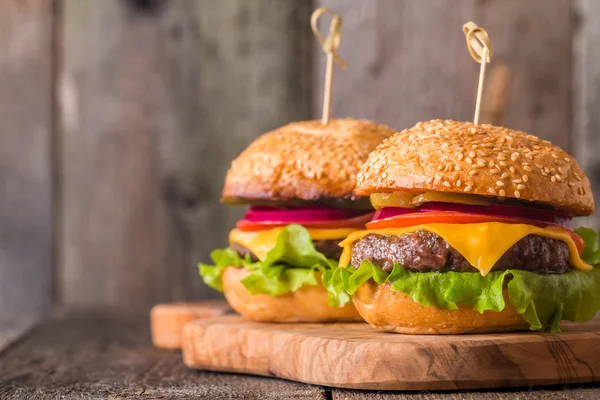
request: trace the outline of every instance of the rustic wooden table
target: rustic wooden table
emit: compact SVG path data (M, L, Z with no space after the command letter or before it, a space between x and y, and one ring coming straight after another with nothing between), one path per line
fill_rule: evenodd
M518 390L492 390L469 392L441 392L413 393L403 392L385 393L342 390L309 385L262 377L193 371L183 365L179 353L154 349L150 344L147 315L127 316L104 312L80 312L63 313L39 325L18 338L15 332L26 330L32 321L22 318L0 320L0 399L44 399L49 398L72 399L179 399L187 398L226 399L230 398L251 399L359 399L480 399L600 399L600 384L537 388L526 388Z

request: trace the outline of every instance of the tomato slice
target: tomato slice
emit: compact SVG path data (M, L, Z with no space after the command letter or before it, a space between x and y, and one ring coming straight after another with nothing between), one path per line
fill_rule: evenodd
M416 213L402 214L392 217L384 219L372 221L366 224L368 229L399 228L431 223L463 224L474 223L492 222L513 223L525 223L533 225L540 226L540 223L533 223L527 220L509 217L475 214L458 212L444 211L437 212L432 211L430 212L420 212Z
M516 218L475 214L456 212L432 212L421 212L397 215L389 218L372 221L366 224L367 229L399 228L432 223L462 224L492 222L509 223L519 223L540 226L552 226L563 230L570 235L578 250L580 255L585 243L581 237L574 231L561 226L544 224L539 222Z
M326 221L304 222L298 222L296 223L307 228L322 229L354 228L359 229L364 229L366 224L373 217L373 213L369 213L355 217L344 219ZM242 231L254 231L265 230L288 225L293 222L285 223L287 222L253 222L243 219L237 222L236 227Z
M573 231L569 229L563 228L561 226L561 229L565 230L571 237L574 242L579 254L581 254L585 245L585 243L583 239L578 234Z

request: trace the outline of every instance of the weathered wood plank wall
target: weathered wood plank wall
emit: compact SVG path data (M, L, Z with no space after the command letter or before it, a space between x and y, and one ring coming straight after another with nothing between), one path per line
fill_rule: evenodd
M230 210L219 204L222 181L230 160L256 136L290 120L307 118L309 110L309 28L306 23L311 11L309 3L229 0L223 3L209 0L164 2L65 0L64 5L64 68L61 75L61 95L63 193L58 272L60 301L66 306L121 305L133 308L148 307L160 301L218 296L201 283L195 266L198 260L206 260L211 249L226 245L227 234L242 210Z
M51 306L52 294L52 213L51 136L53 120L52 115L52 3L48 0L4 0L0 6L0 217L0 314L23 313L39 314L47 311Z
M593 0L578 0L575 4L575 20L577 24L574 37L575 41L575 48L573 60L575 67L573 71L574 82L573 125L573 146L576 157L589 178L595 195L596 206L600 208L600 22L600 2ZM600 229L600 212L596 212L594 216L586 218L585 222L590 226Z
M53 274L57 304L69 306L110 305L144 308L156 302L217 296L196 277L195 261L207 258L211 249L225 244L228 231L242 212L218 204L223 177L231 159L257 135L284 123L320 114L324 59L307 23L315 6L330 6L344 17L341 53L348 61L348 70L335 73L333 115L371 118L401 129L428 118L471 119L479 66L468 56L460 26L470 18L488 29L496 51L488 76L483 120L530 131L575 152L596 188L600 187L599 153L600 61L600 6L595 0L549 1L431 0L312 0L308 1L244 0L145 1L129 0L9 0L0 5L0 118L3 128L0 149L0 311L42 312L51 306ZM58 114L52 115L52 75L58 76ZM55 214L56 263L52 265L52 209ZM60 46L53 55L52 26L56 24ZM53 121L57 120L56 141L51 143ZM600 228L600 217L589 221ZM493 93L505 93L500 102ZM53 16L53 5L62 11Z

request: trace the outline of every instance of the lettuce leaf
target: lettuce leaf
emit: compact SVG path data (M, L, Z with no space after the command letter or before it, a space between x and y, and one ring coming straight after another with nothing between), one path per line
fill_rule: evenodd
M210 255L215 265L199 264L199 272L206 284L219 291L223 290L221 276L225 268L232 266L246 269L253 272L240 282L253 294L264 293L273 296L277 296L298 290L302 286L315 286L319 284L315 272L320 271L323 277L330 276L332 270L337 267L337 261L329 259L315 249L309 233L303 226L292 224L285 227L278 236L275 247L268 252L264 261L252 263L249 259L243 259L231 248L214 250ZM333 307L341 302L348 302L350 297L345 292L339 296L329 295L330 303Z
M551 332L559 332L559 324L561 320L583 322L592 319L600 307L600 266L596 266L592 271L572 270L563 274L545 275L519 270L510 270L490 273L484 277L480 273L450 272L441 273L433 272L424 273L408 271L396 263L391 273L387 273L365 259L357 270L351 266L334 270L325 286L334 297L344 294L353 294L362 284L372 278L378 284L390 283L392 290L403 293L422 305L452 310L457 309L457 303L466 304L481 313L486 310L501 311L505 306L502 290L504 282L508 280L508 299L530 326L530 330L540 330L550 327ZM591 264L596 265L600 259L597 233L590 229L585 228L577 230L586 243L581 258Z

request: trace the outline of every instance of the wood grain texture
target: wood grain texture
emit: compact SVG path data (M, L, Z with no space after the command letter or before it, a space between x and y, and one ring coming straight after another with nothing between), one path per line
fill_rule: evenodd
M0 118L2 129L0 137L0 316L16 313L40 314L49 310L52 299L52 192L51 167L52 89L52 2L47 0L8 0L2 2L0 16Z
M528 388L497 390L442 392L426 392L416 393L398 392L394 393L341 390L332 390L332 400L354 400L358 399L365 400L468 400L552 400L594 400L599 398L600 394L600 387L596 384L589 384L585 385L557 386L539 388Z
M598 67L600 63L600 26L597 22L600 17L600 3L593 0L580 0L574 3L577 11L574 60L575 64L574 73L575 82L574 87L575 96L574 101L574 115L573 126L575 135L573 135L575 155L590 180L597 206L600 202L600 112L600 71ZM596 212L594 216L585 218L586 225L600 230L600 213Z
M19 314L7 315L5 314L0 317L0 354L23 335L31 329L37 321L37 318L29 315Z
M344 18L342 43L339 52L348 62L348 69L336 73L332 109L333 117L354 116L374 119L399 129L407 128L422 120L439 119L472 120L479 67L469 56L461 28L470 19L488 30L495 52L487 77L493 77L497 68L509 71L506 110L490 110L492 99L485 95L483 122L490 120L543 137L568 150L570 146L571 15L569 2L554 2L548 8L546 0L467 1L451 2L440 0L381 0L366 2L358 0L318 0L319 5L332 8ZM314 66L315 85L314 98L315 115L321 112L324 57L319 48ZM504 116L497 121L496 115Z
M190 368L274 376L297 381L343 388L386 390L448 390L574 383L600 380L600 318L585 324L563 324L561 334L523 332L519 333L441 336L425 336L390 334L379 332L364 323L314 324L290 324L254 323L237 316L226 316L191 323L184 328L182 350L184 361Z
M172 303L155 305L150 312L150 323L152 342L155 347L166 349L181 349L181 334L184 326L190 322L195 320L221 316L225 314L233 312L226 301L219 300L191 303Z
M325 390L318 387L271 379L191 371L183 364L179 353L154 349L150 343L147 315L142 314L135 316L88 312L80 312L59 317L44 324L31 335L18 343L0 356L0 399L104 399L108 398L123 399L208 399L215 400L236 398L253 399L325 399Z
M64 68L61 81L61 119L63 123L63 189L61 243L60 295L64 305L121 305L128 308L148 308L156 302L221 296L201 283L196 267L197 261L208 261L210 250L227 245L227 233L240 213L218 204L222 183L229 161L256 136L289 120L305 118L308 113L308 44L303 41L307 36L309 8L306 3L258 1L249 2L179 1L161 2L66 0L64 4Z

